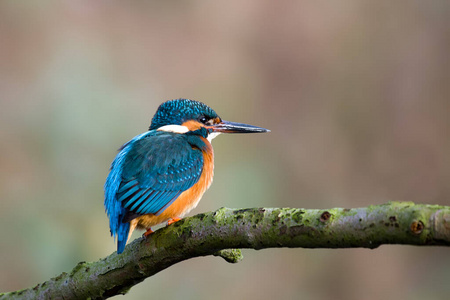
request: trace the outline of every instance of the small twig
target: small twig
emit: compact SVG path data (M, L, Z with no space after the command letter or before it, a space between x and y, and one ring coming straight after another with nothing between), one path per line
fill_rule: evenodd
M237 263L243 259L242 251L239 249L223 249L225 250L220 250L214 253L213 255L222 257L224 260L230 263Z

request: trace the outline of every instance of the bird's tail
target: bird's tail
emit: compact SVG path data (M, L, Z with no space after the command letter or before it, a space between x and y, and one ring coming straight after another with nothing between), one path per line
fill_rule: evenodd
M130 228L130 223L128 222L125 223L119 222L119 224L117 232L117 253L119 254L123 252L125 248L128 239Z

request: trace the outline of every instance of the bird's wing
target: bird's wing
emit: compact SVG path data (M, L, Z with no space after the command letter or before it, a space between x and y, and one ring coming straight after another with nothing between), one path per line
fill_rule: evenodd
M127 212L127 216L134 215L140 215L152 213L157 215L161 213L182 193L194 185L200 178L203 168L203 156L201 150L192 147L182 135L173 133L161 132L155 132L126 146L127 150L122 166L121 182L117 191L116 198Z

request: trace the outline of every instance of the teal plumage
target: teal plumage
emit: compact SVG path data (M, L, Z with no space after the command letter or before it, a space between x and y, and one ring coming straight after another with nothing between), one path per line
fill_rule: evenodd
M149 131L135 137L120 148L118 154L112 164L105 185L105 208L109 217L111 235L118 238L118 253L123 252L128 237L130 226L129 221L137 216L151 213L157 215L163 211L182 193L194 185L200 177L203 167L203 160L202 149L206 146L200 137L207 137L209 131L205 129L187 134L181 134L156 130L161 127L167 125L180 125L186 120L193 118L197 119L205 114L209 119L218 117L216 113L210 108L200 102L184 99L179 99L163 103L159 108L153 119Z
M110 168L110 172L105 183L105 197L104 206L109 219L111 235L117 239L117 253L123 252L129 236L136 226L147 228L168 219L177 219L181 208L181 215L193 208L212 181L213 160L213 153L209 139L221 132L239 133L256 132L264 132L268 130L258 127L244 124L222 121L215 111L201 102L185 99L176 99L161 104L152 120L149 131L135 137L121 147ZM176 209L171 204L180 197L185 197L177 204ZM208 163L208 172L204 172L206 156ZM145 222L141 224L142 218L146 218ZM194 187L200 183L202 179L200 187ZM185 194L189 190L192 194ZM160 218L155 218L161 214Z

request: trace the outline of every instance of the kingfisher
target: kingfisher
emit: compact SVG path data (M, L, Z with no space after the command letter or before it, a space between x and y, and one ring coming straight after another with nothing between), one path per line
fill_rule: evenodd
M176 99L162 103L153 117L148 131L133 138L122 146L111 165L109 174L104 185L105 195L104 206L109 219L111 235L117 240L117 253L121 253L135 228L147 230L143 236L148 236L153 232L151 227L165 222L169 225L178 221L191 210L196 207L202 196L212 183L214 168L214 155L211 143L212 139L221 133L255 133L270 132L266 128L222 120L213 109L201 102L187 99Z

